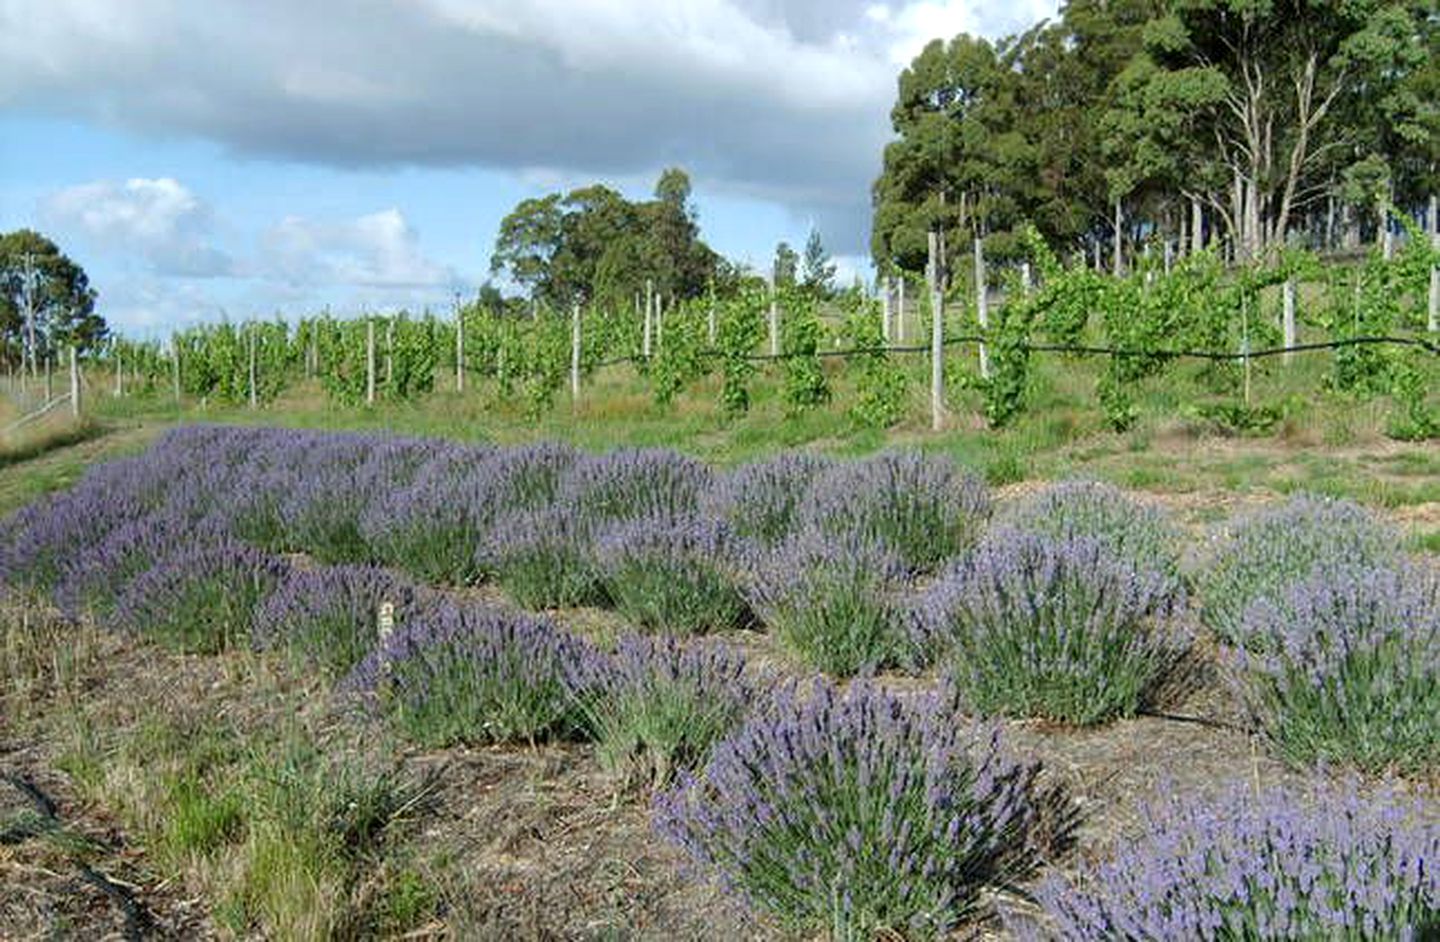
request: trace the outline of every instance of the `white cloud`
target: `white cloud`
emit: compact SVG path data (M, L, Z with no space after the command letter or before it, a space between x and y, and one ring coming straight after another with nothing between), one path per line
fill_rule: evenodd
M160 274L205 277L230 273L231 259L211 243L213 217L210 208L182 184L171 178L146 179L136 178L122 182L98 181L65 188L43 199L40 216L61 230L76 232L115 252L140 255Z
M340 166L483 166L521 173L538 169L587 177L650 176L663 165L680 163L710 190L767 199L817 217L852 251L862 250L870 181L878 171L897 69L931 38L967 29L993 35L1054 12L1055 0L1027 0L1002 6L971 0L593 0L217 0L45 0L0 0L0 105L89 120L144 133L194 136L246 154Z
M318 221L291 215L263 234L257 268L258 274L294 285L334 285L381 289L434 289L454 286L460 281L455 272L426 258L418 247L418 236L399 209L392 208L341 222Z

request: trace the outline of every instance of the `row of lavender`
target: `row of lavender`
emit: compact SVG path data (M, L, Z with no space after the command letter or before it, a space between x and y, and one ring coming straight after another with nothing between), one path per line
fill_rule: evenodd
M957 720L956 708L1101 720L1140 704L1190 642L1167 615L1197 590L1205 622L1233 644L1229 657L1281 750L1294 757L1427 764L1435 755L1436 590L1396 557L1394 535L1349 506L1300 501L1237 527L1193 576L1182 571L1178 537L1162 516L1097 485L1059 487L985 527L991 512L984 490L944 462L897 454L848 465L791 457L717 477L702 465L660 451L587 458L555 445L500 451L397 439L204 429L174 434L145 456L99 469L72 491L15 517L4 527L3 571L7 584L52 592L61 603L200 651L244 641L284 645L350 677L344 682L414 738L429 743L587 736L608 761L661 783L682 776L656 799L659 827L754 903L792 922L865 932L881 927L940 928L966 915L982 887L1020 880L1057 836L1030 768ZM1186 927L1283 937L1346 926L1419 925L1436 911L1435 832L1408 826L1394 806L1321 822L1278 795L1244 813L1169 809L1136 855L1075 884L1051 878L1040 898L1069 935L1169 937ZM757 680L728 648L630 639L610 654L531 616L456 606L374 566L294 567L254 545L334 559L404 563L432 580L496 575L514 593L543 603L610 596L642 625L696 630L738 623L751 608L801 654L851 648L854 667L944 661L948 692L904 703L861 684L845 697L825 683L808 692ZM396 606L401 629L375 651L373 623L382 601ZM1134 876L1161 865L1171 881L1148 885ZM1296 848L1313 850L1303 869L1286 862Z

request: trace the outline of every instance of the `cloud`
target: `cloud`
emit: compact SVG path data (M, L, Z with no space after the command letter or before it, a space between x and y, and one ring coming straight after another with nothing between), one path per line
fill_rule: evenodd
M136 178L122 182L98 181L65 188L46 197L39 208L43 219L60 229L77 233L110 250L143 257L157 274L193 277L211 277L229 274L233 266L231 258L212 244L213 215L209 207L182 184L171 178L148 179Z
M449 268L427 259L419 249L417 234L400 211L392 208L340 222L317 221L290 215L262 235L256 274L294 286L344 286L385 290L446 289L459 286L462 280Z
M604 176L643 175L679 162L710 190L773 200L823 223L857 228L832 233L838 248L863 250L869 184L878 171L897 68L931 37L966 29L997 34L1054 9L1043 0L1004 5L941 0L877 3L860 0L544 0L306 0L126 0L48 0L44 4L0 0L0 105L79 118L143 133L192 136L214 141L236 153L346 167L475 165L514 171Z

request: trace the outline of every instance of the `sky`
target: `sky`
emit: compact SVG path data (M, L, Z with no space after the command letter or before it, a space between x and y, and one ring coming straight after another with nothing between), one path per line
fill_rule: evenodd
M868 274L869 186L879 171L898 74L929 40L965 32L998 38L1055 14L1058 0L651 0L0 0L0 230L38 228L85 268L100 295L98 311L127 334L156 337L195 322L332 311L448 309L489 277L489 256L500 220L522 199L600 181L643 200L665 166L687 169L704 239L726 256L763 268L781 239L799 247L816 227L847 279Z

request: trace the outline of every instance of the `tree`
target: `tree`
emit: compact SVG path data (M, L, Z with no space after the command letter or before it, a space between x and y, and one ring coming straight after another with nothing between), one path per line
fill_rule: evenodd
M700 240L687 174L675 167L663 172L655 187L656 200L632 203L615 190L599 184L523 201L502 220L491 260L491 274L505 274L536 300L565 311L574 303L602 302L613 305L625 304L648 283L665 296L685 298L701 295L715 274L719 256Z
M776 245L775 255L772 265L772 278L776 288L792 286L797 283L799 267L799 256L784 240Z
M1376 105L1387 75L1405 66L1407 45L1418 31L1418 19L1407 3L1390 0L1351 0L1345 3L1313 3L1306 0L1179 0L1147 28L1147 50L1159 66L1153 80L1159 89L1202 86L1208 93L1194 97L1190 104L1211 118L1213 139L1201 141L1230 175L1230 193L1207 193L1208 201L1224 218L1242 258L1256 258L1269 247L1281 245L1299 207L1323 192L1321 166L1354 132L1338 119L1347 96L1362 95Z
M74 344L81 353L96 349L109 334L105 321L94 311L97 294L82 267L65 255L53 241L33 230L22 229L0 235L0 341L9 362L18 362L29 345L31 331L26 322L27 301L33 318L34 355L38 359L58 355L60 348Z
M833 290L833 283L837 267L824 247L819 231L812 228L808 237L802 262L801 275L801 283L803 288L817 298L829 297Z

